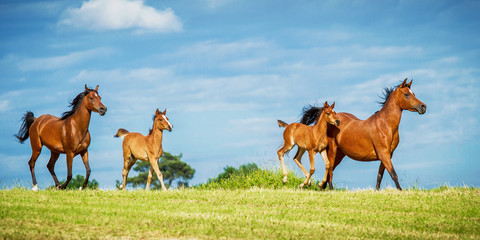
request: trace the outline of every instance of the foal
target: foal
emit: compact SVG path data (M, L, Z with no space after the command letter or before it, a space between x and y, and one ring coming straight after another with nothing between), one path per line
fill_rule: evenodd
M163 130L171 131L173 127L166 116L166 110L162 113L157 109L155 113L153 127L149 134L146 137L139 133L133 132L129 133L127 130L120 128L114 137L124 137L123 144L122 143L123 151L124 165L122 174L123 178L123 182L119 189L125 189L128 174L131 168L135 163L138 160L150 162L150 167L147 181L146 190L149 190L151 180L154 170L162 186L162 190L166 190L163 180L163 176L158 167L158 159L162 156L163 152L162 146Z
M301 188L310 183L310 179L315 171L314 160L316 152L320 152L324 160L326 170L330 169L330 161L328 160L326 150L328 141L327 140L327 123L337 126L341 123L336 117L336 113L333 110L335 103L330 106L325 101L323 108L319 108L320 114L314 126L309 126L299 123L293 123L289 125L281 120L278 120L279 127L286 127L286 128L283 134L284 144L282 148L277 151L278 156L281 163L284 177L282 181L285 185L287 181L287 170L283 158L284 154L291 150L296 144L298 147L298 151L293 160L299 166L306 177L305 181L300 186ZM306 151L308 151L310 162L310 172L307 172L301 163L301 158ZM318 185L323 185L323 183L327 181L327 173L325 173L321 183Z

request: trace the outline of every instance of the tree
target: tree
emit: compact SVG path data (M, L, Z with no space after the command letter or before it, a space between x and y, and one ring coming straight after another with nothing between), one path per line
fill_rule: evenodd
M85 177L81 175L77 175L73 178L72 178L68 185L66 189L78 189L83 186L83 185L85 178ZM87 183L87 188L92 189L98 189L99 185L98 180L97 182L94 178ZM59 182L62 184L66 181L64 180Z
M194 177L195 169L191 168L188 164L180 160L182 157L182 153L176 156L169 153L168 152L164 152L159 162L159 168L162 173L164 182L167 188L171 188L175 181L177 181L177 186L188 187L188 181ZM133 168L134 172L138 172L138 175L134 177L127 177L127 184L131 184L132 187L136 188L138 187L145 188L147 181L150 164L149 162L137 161ZM156 190L161 189L161 186L155 173L154 172L151 183L150 188ZM120 186L121 182L117 180L116 185Z

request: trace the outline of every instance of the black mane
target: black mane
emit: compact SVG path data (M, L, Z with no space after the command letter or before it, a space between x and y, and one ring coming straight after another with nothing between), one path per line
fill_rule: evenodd
M300 121L300 123L308 125L312 124L317 122L320 116L322 111L323 111L323 107L319 107L312 105L307 105L309 106L305 106L302 111L302 117Z
M402 85L400 84L399 84L395 86L390 88L389 87L385 87L384 89L383 96L379 96L381 99L381 101L378 101L379 104L383 106L384 106L390 96L395 90L396 89Z
M96 91L92 89L89 89L79 94L69 103L69 107L71 107L71 110L69 111L64 112L62 115L61 120L64 120L72 115L77 111L81 104L83 99L88 93L93 91L96 92Z

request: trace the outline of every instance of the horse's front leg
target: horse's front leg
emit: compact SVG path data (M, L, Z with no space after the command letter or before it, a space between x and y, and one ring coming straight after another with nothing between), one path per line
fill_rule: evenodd
M402 190L398 181L398 176L395 171L392 163L391 160L390 154L378 154L381 162L386 170L388 171L392 179L395 183L396 187L398 190ZM377 178L377 186L380 187L379 186L378 177ZM380 167L379 172L380 175L380 171L382 167ZM378 189L378 188L376 189L377 191ZM381 176L380 179L381 181Z
M55 187L57 187L59 186L59 182L54 171L54 168L57 160L58 160L60 153L55 152L51 152L51 156L49 161L47 165L47 167L55 183Z
M61 189L65 189L72 178L72 169L73 159L75 155L74 153L69 151L70 152L66 152L67 171L67 178L65 182L57 188Z
M81 152L81 156L86 169L86 173L85 180L82 187L79 189L81 190L86 188L88 183L89 178L91 171L89 164L88 155L88 150L85 150L82 154Z
M376 190L379 190L380 189L381 181L382 181L385 168L385 167L381 161L380 164L379 169L377 177Z
M329 173L330 167L330 163L329 158L328 158L326 149L321 152L321 155L324 161L325 165L325 171L324 176L322 180L319 184L319 186L322 190L323 189L323 185L327 183L328 179L327 178Z
M151 166L156 173L157 177L161 184L162 190L166 191L167 190L164 184L163 177L163 176L160 170L159 169L158 163L158 159L155 159L153 154L149 154L148 153L149 159Z

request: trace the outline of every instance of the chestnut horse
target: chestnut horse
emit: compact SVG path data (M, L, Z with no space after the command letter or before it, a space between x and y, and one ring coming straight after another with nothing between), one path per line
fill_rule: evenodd
M35 118L33 113L29 111L24 115L22 125L16 137L21 144L30 137L30 141L32 150L32 154L28 163L31 171L33 187L32 190L36 191L38 188L34 171L35 163L41 152L43 146L46 146L51 152L51 156L47 166L58 189L65 189L72 177L72 167L73 159L76 155L80 154L86 169L86 175L82 189L86 188L91 171L88 160L88 149L91 140L89 131L88 129L92 111L97 112L102 116L106 114L107 108L101 103L101 98L98 94L98 84L95 89L89 89L85 84L85 91L77 95L70 104L71 110L63 113L62 117L60 118L47 114ZM66 159L68 172L66 181L60 185L54 171L55 164L60 154L66 153Z
M128 131L122 128L118 129L117 134L113 137L120 137L124 138L122 146L123 150L124 165L122 174L123 178L123 182L119 189L125 190L128 173L137 160L145 161L150 163L149 175L147 181L146 190L149 190L151 180L153 175L154 170L160 182L163 190L166 190L163 180L163 176L159 169L158 162L163 153L162 142L163 134L163 130L171 131L173 127L166 116L166 109L162 113L157 109L155 113L153 126L150 132L147 136L143 136L142 134L134 132L129 133Z
M379 190L385 168L388 172L395 183L397 189L402 190L398 181L398 177L395 171L391 160L393 153L399 142L399 126L403 109L421 114L426 113L426 105L416 98L415 94L411 91L412 80L408 84L406 78L400 85L395 88L386 88L383 105L381 109L366 120L361 120L349 113L338 113L337 116L342 123L339 127L329 127L328 132L328 147L327 152L330 163L329 173L327 178L331 189L333 189L332 181L333 175L333 171L342 160L346 156L358 161L373 161L380 160L380 164L377 177L376 190ZM326 181L321 187L326 189ZM304 124L310 124L306 120Z
M319 185L323 185L323 183L327 181L327 175L330 163L327 157L326 149L328 144L327 137L327 125L330 124L336 126L340 125L340 121L336 118L336 114L334 110L335 102L330 106L325 101L323 108L313 107L314 111L318 111L320 115L311 121L316 121L315 126L310 126L300 123L294 123L288 124L280 120L278 120L279 127L284 127L286 128L283 134L284 144L277 152L279 159L281 163L284 177L282 181L285 185L287 181L287 170L283 158L284 154L291 150L296 145L298 146L298 150L293 160L295 161L305 175L306 179L300 186L301 188L310 183L310 179L315 171L314 160L315 162L315 154L319 152L324 160L326 169L324 177ZM307 172L301 163L301 159L306 150L308 151L310 162L310 172Z

